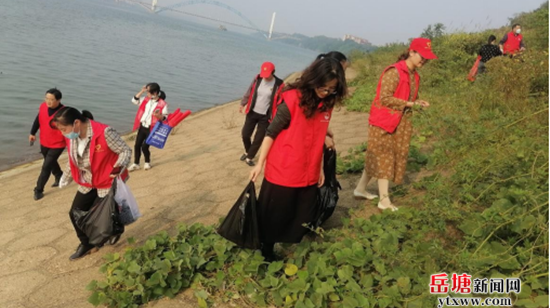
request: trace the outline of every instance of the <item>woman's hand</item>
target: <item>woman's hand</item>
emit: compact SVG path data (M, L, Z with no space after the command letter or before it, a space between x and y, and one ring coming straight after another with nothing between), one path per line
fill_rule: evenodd
M113 169L110 174L110 178L115 178L120 175L121 171L122 173L122 168L120 167L117 167L113 168Z
M142 90L139 92L144 93L147 91L147 85L144 85L141 89Z
M250 173L249 178L250 181L255 182L257 178L262 171L262 164L257 164L252 170Z
M325 181L325 176L323 168L321 168L320 174L318 182L318 187L322 187Z
M34 143L36 140L36 136L32 135L29 135L29 142Z
M430 106L430 105L427 101L421 100L417 100L416 103L417 104L424 108L426 108Z
M154 115L157 119L157 120L162 121L164 120L164 116L165 115L161 114L160 110L156 109L158 110L155 110Z
M65 187L71 183L72 182L72 178L67 178L63 175L60 180L59 187L60 189Z
M333 137L326 136L325 140L325 144L328 149L335 150L335 142Z

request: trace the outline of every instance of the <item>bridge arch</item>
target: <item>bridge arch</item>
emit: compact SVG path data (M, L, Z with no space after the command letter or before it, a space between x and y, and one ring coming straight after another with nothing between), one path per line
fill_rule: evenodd
M189 0L185 1L169 6L160 8L154 11L156 13L161 13L161 12L186 6L197 4L206 4L215 6L223 8L230 11L239 17L247 23L253 29L263 34L267 38L266 32L262 30L243 14L234 8L224 3L214 0Z

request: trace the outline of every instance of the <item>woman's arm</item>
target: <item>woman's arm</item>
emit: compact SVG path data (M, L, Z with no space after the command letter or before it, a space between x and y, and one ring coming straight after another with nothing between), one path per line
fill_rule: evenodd
M251 171L249 179L254 182L263 169L267 157L275 139L281 131L285 129L289 126L291 118L290 112L286 104L287 103L282 102L278 107L275 117L272 122L267 129L266 134L261 145L260 156L258 163L255 168Z
M260 157L258 163L251 172L249 178L252 182L255 182L258 176L262 171L265 164L266 158L273 144L274 140L271 136L265 136L261 146Z
M146 86L143 86L141 90L132 98L132 103L136 105L139 105L141 102L141 97L147 90Z
M115 130L111 127L107 127L104 132L106 141L109 148L111 150L119 155L118 159L113 168L121 167L121 171L128 165L131 159L132 150Z
M385 72L382 78L381 85L380 98L380 102L382 105L392 109L402 111L406 107L411 107L415 104L412 102L394 97L394 94L399 84L399 74L396 68L391 68Z

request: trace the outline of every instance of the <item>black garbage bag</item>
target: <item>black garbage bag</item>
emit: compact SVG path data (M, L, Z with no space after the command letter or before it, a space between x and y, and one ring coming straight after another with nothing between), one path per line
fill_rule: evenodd
M242 248L255 249L259 249L260 247L257 212L257 198L254 183L250 182L247 186L231 209L222 223L217 230L218 234Z
M329 218L331 217L336 207L339 198L338 191L342 189L336 177L336 161L337 155L336 151L325 148L324 153L324 164L323 168L325 176L325 181L323 185L319 190L317 205L317 213L316 218L313 222L314 227L318 227Z
M121 223L119 215L118 206L114 198L116 189L116 181L113 181L113 185L109 193L103 198L98 200L89 211L83 211L76 209L73 210L73 214L76 219L77 226L84 232L89 239L89 244L96 246L101 246L107 242L112 236L124 233L124 225Z

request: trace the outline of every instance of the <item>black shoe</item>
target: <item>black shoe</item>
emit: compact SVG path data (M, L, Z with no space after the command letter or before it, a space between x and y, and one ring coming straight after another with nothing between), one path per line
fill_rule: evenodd
M35 191L34 194L34 200L37 200L35 201L42 199L44 197L44 193L43 192Z
M51 187L59 187L60 183L61 176L57 177L56 175L55 180Z
M267 254L264 256L264 260L267 262L275 262L283 260L284 258L274 253L270 253L272 254Z
M252 167L253 166L255 166L255 162L254 164L253 160L250 160L246 159L245 162L246 164Z
M85 256L91 252L91 250L95 248L94 246L90 245L86 245L80 244L77 249L75 253L71 255L69 259L71 260L75 260Z
M113 236L109 239L108 243L110 244L108 245L114 245L118 242L121 237L122 234L118 234L118 235Z
M243 154L240 158L241 161L245 161L246 157L247 159L247 154Z

